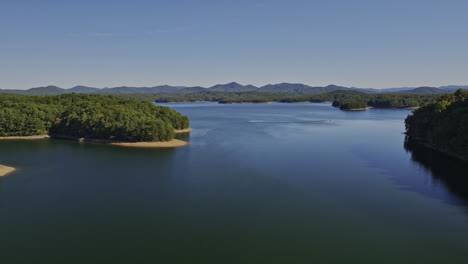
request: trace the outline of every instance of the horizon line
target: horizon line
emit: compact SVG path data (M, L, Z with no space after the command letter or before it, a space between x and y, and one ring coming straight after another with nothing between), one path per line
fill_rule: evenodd
M430 88L448 87L446 86L454 87L459 86L464 87L468 86L468 84L464 85L458 84L450 84L438 86L430 86L426 85L416 86L402 86L398 87L378 88L367 87L347 86L342 85L330 84L322 86L316 86L298 82L288 82L270 83L263 85L259 86L251 84L242 84L233 80L232 82L223 83L219 83L209 86L191 85L193 86L164 84L151 86L128 86L130 85L112 86L98 87L79 84L68 88L66 88L56 85L51 84L49 85L33 87L22 89L8 89L0 88L0 90L20 90L24 91L32 89L54 87L62 89L67 90L78 87L83 87L99 89L126 88L152 88L164 86L178 87L189 88L196 87L200 87L205 89L209 89L219 85L238 84L242 86L253 86L259 89L260 88L270 85L289 84L294 84L305 85L311 87L320 87L337 86L346 88L369 89L381 90L390 89L411 88L432 87Z

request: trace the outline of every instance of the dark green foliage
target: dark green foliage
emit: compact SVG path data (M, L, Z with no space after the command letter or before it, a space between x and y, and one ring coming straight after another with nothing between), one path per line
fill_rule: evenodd
M51 104L50 107L46 107L47 102L41 102L41 103L34 101L29 97L24 96L6 95L0 95L0 136L24 136L46 134L49 128L53 125L55 118L60 111L60 107L55 104Z
M350 90L336 90L328 93L316 94L280 93L258 92L201 92L186 94L163 93L153 94L120 94L116 96L127 98L134 98L145 101L168 102L194 102L207 101L218 102L222 104L241 103L255 103L278 102L285 103L308 102L333 102L333 106L344 109L363 108L370 106L377 108L397 108L418 107L437 100L442 95L408 94L371 94Z
M54 96L36 96L0 95L0 136L23 136L45 134L62 137L87 138L126 141L166 141L174 138L174 129L183 129L189 127L189 118L169 108L155 105L150 102L142 102L135 99L124 99L112 96L75 94L66 94Z
M335 103L338 101L334 101L334 106L338 106L341 110L347 110L360 109L364 109L367 107L367 103L365 99L343 99L345 100L341 100L339 103Z
M418 107L429 103L434 101L440 97L440 95L433 95L401 94L368 94L356 92L352 94L343 94L343 96L336 98L333 102L333 106L338 107L343 110L352 109L364 108L368 106L376 108L399 108Z
M377 108L399 108L418 107L427 104L436 100L441 95L428 95L404 94L400 95L392 94L379 94L371 96L368 102L368 105Z
M437 101L429 104L413 112L405 121L407 133L409 137L423 142L435 148L463 158L468 159L468 91L460 90L452 94L444 95Z

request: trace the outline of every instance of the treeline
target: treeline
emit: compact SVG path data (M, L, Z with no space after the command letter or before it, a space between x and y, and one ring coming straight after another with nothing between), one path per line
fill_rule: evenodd
M0 136L26 136L48 134L54 137L89 138L122 141L166 141L174 138L174 129L183 129L189 127L189 118L167 107L157 106L150 102L144 102L134 99L126 99L104 95L68 94L53 96L33 96L11 95L1 94L0 99Z
M427 104L433 102L438 99L442 95L432 94L369 94L360 93L356 94L351 94L347 96L333 101L333 106L338 107L343 110L357 109L369 107L380 108L406 108L419 107Z
M365 108L369 106L377 108L399 108L418 107L437 100L442 95L434 94L371 94L350 90L338 90L327 93L317 94L279 93L257 92L210 92L210 91L187 94L162 93L154 94L120 94L116 96L124 98L134 98L145 101L166 102L198 102L205 101L218 102L222 104L245 103L258 103L275 102L286 103L309 102L333 102L333 106L338 107L343 110Z
M232 92L210 91L204 91L200 92L185 94L168 93L146 94L114 94L117 96L124 98L135 98L139 100L159 102L161 103L178 102L218 102L222 104L235 103L252 103L275 102L279 102L283 100L306 100L310 97L302 94L273 93L267 92Z
M414 111L412 115L408 116L405 121L406 129L409 139L422 142L436 149L453 155L463 159L468 160L468 91L460 89L453 94L448 94L444 95L438 100Z

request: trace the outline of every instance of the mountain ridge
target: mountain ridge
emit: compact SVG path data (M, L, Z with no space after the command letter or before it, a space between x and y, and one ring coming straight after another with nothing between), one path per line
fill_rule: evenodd
M30 88L25 90L13 89L0 89L0 93L5 93L31 95L53 95L71 93L108 94L146 94L169 93L179 93L184 94L202 92L262 92L285 93L312 94L326 93L337 90L352 90L367 93L387 93L406 94L410 93L421 94L429 94L450 93L455 91L460 88L468 90L468 85L451 85L436 87L426 87L428 86L416 87L386 88L382 89L350 87L340 86L331 84L326 86L311 86L300 83L287 83L269 84L258 87L250 84L244 85L234 82L223 84L217 84L207 88L199 86L179 86L163 85L148 87L141 87L125 86L98 88L89 86L79 85L69 88L63 88L53 85Z

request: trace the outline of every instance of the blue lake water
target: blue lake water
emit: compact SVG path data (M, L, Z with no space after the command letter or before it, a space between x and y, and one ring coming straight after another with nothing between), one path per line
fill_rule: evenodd
M15 141L0 141L0 164L20 168L17 172L0 179L0 263L300 263L468 263L468 169L465 164L423 148L405 143L404 120L411 110L392 110L342 111L327 104L265 104L225 105L214 103L179 103L166 105L190 117L193 133L178 136L191 142L189 146L173 149L133 149L97 144L55 140Z

